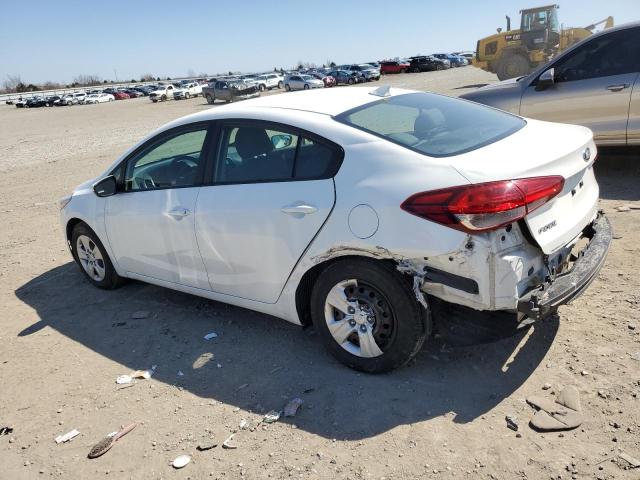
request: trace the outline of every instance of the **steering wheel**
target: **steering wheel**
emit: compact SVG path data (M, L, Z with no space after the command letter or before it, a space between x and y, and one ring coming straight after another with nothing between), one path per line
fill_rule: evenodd
M169 167L175 185L182 185L186 183L191 182L198 166L198 163L191 157L187 155L179 155L172 160Z
M141 172L143 173L139 176L134 177L134 182L138 190L144 190L156 188L156 185L152 177L146 172Z

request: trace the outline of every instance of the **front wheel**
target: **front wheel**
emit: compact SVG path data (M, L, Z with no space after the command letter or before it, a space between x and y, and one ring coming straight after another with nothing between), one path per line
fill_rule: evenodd
M167 100L167 96L166 95L162 95L161 97L161 101L163 101L163 102Z
M73 229L71 242L73 257L85 276L94 286L104 289L114 289L124 283L124 279L117 274L103 245L95 233L84 223L80 223Z
M333 263L321 273L314 286L311 299L311 312L313 323L328 350L341 362L354 369L371 373L381 373L407 364L420 350L431 329L430 313L418 303L409 278L399 273L393 265L368 259L345 259Z
M291 91L291 88L289 84L286 84L285 86L285 90L287 91Z
M283 82L281 81L279 81L277 87L278 89L282 89L283 87Z
M185 99L189 99L190 97L190 93L186 92L188 93L185 93Z
M206 93L205 98L208 104L213 104L215 100L215 98L208 94L207 95Z
M305 84L303 88L305 89L303 90L309 90L310 86L307 84Z
M347 83L350 85L353 85L355 82L356 81L352 78L349 78Z
M262 84L260 84L259 88L260 92L264 92L266 90L266 86Z

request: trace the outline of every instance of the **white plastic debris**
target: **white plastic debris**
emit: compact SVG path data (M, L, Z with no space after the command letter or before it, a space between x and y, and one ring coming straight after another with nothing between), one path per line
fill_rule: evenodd
M62 443L67 442L76 437L80 432L75 429L63 435L60 435L55 438L56 443L58 444Z
M191 461L191 457L187 455L182 455L177 457L177 458L173 460L172 465L174 468L179 469L184 467Z
M269 412L264 416L263 421L265 423L273 423L279 420L281 413L281 412L273 410Z
M121 375L116 378L116 383L119 384L129 384L133 382L133 379L131 375Z
M284 409L284 416L287 417L293 417L296 415L297 411L302 404L304 403L302 399L297 397L295 398L294 398L288 402Z
M205 341L206 340L210 340L214 338L217 338L217 333L213 332L211 332L204 336Z
M248 428L249 424L245 419L242 419L239 424L239 428L242 430L244 430Z
M232 434L223 442L222 447L225 449L237 449L237 446L232 444L231 442L234 436L234 434Z
M178 371L177 374L177 376L184 376L184 373L182 371Z

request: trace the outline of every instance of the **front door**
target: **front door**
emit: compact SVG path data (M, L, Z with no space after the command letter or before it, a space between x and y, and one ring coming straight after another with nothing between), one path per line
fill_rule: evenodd
M536 91L534 81L525 91L522 98L520 115L555 122L580 124L590 128L594 133L596 141L601 144L626 144L626 131L632 87L638 76L638 59L640 55L640 28L622 30L593 38L549 67L554 69L555 83L544 90Z
M126 272L183 285L209 289L208 280L195 238L195 208L202 181L202 175L207 149L205 148L208 132L208 124L198 123L161 134L127 160L121 172L123 191L109 198L106 205L105 218L109 241L119 264Z
M213 291L266 303L275 303L296 263L322 226L333 208L335 198L333 177L343 157L341 148L329 142L291 127L260 122L236 121L224 125L220 135L213 185L203 187L197 201L196 236Z

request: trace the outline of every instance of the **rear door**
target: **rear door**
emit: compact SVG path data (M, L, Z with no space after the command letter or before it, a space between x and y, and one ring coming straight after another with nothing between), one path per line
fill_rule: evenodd
M335 197L333 178L342 159L342 149L335 144L289 126L244 120L225 122L220 128L217 143L217 160L208 180L212 183L201 189L196 208L196 236L212 291L267 303L275 303L296 263L324 223L333 208Z
M632 87L637 79L640 53L640 28L630 28L595 37L551 65L554 69L555 81L554 85L542 91L536 91L534 81L525 91L522 98L520 114L527 117L563 123L573 123L587 126L594 132L595 140L600 144L625 144L627 124Z

